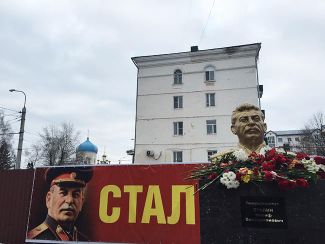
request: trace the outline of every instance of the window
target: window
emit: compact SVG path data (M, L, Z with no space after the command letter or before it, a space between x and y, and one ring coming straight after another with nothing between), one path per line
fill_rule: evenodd
M173 162L183 162L183 160L182 156L183 152L181 151L173 151Z
M267 137L267 141L269 146L272 147L276 146L275 145L275 137L273 136L269 136L271 137Z
M175 69L174 76L174 84L182 84L182 71L178 69L176 71Z
M216 125L216 120L207 120L206 122L207 130L207 134L216 134L216 128L217 130Z
M216 151L218 150L208 150L207 152L208 160L210 160L210 157L218 152Z
M273 136L269 137L267 137L268 144L269 143L270 143L274 144L275 142L275 137Z
M215 70L214 69L214 68L210 66L206 68L205 71L205 81L213 81L215 80L214 75Z
M290 138L287 139L289 143L290 142L293 140Z
M300 138L298 137L296 137L295 140L296 142L300 142Z
M215 106L215 93L207 93L206 96L206 106L208 107Z
M183 97L181 96L174 96L174 109L184 108L183 107Z
M283 142L283 139L282 138L278 138L278 142L281 143Z
M174 125L174 135L183 135L183 122L175 122L173 123Z

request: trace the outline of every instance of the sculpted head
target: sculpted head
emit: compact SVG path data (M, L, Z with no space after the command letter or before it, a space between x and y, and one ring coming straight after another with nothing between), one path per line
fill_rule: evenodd
M235 109L232 113L232 121L231 130L234 134L238 136L239 142L243 145L249 148L253 148L258 146L262 144L264 140L264 134L267 128L266 124L264 121L264 115L260 109L254 105L250 104L242 104Z

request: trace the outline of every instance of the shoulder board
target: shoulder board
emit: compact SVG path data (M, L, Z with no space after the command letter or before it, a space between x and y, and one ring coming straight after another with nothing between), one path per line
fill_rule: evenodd
M33 239L43 232L48 229L48 226L44 223L41 224L28 232L27 235L27 239Z

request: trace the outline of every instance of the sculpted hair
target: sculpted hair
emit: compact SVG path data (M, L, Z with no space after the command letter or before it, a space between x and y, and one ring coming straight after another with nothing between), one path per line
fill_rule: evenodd
M260 114L262 118L263 122L265 118L265 117L261 110L256 106L251 104L245 103L241 105L235 108L236 109L232 112L232 116L231 119L232 125L234 125L238 116L238 113L246 111L254 110L260 112Z

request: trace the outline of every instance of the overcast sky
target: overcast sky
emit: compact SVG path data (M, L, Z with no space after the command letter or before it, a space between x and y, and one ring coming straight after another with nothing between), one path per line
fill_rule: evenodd
M314 113L321 111L325 112L325 82L324 78L325 38L325 0L302 1L296 0L265 1L261 0L129 0L16 0L0 0L0 107L18 110L22 109L24 98L22 94L7 92L12 88L23 90L27 95L27 116L26 120L24 148L28 149L38 139L37 135L43 127L64 122L71 122L81 133L81 141L85 140L89 129L91 141L99 147L99 155L102 155L105 147L109 160L131 160L124 151L133 148L135 113L137 70L130 58L136 56L189 51L191 46L198 45L200 50L229 46L262 42L259 63L259 82L264 85L264 93L261 103L266 112L268 129L275 130L301 129ZM19 131L19 121L13 121L14 117L7 116L15 132Z

